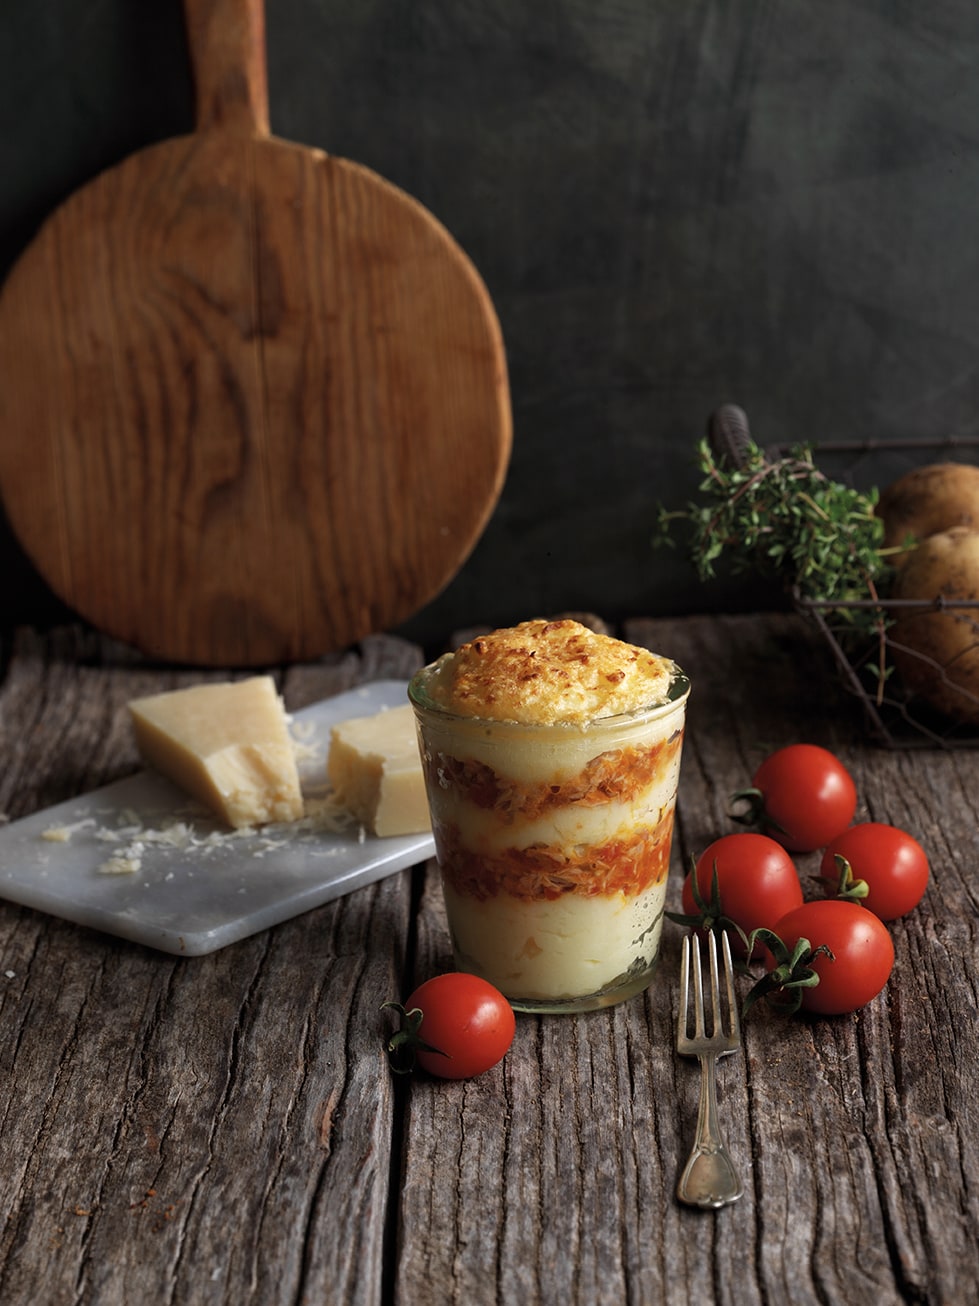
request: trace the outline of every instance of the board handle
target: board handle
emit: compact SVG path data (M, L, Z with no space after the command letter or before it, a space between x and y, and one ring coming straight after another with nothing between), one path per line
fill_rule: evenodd
M269 136L269 125L264 0L184 0L184 12L196 97L196 121L198 130L216 130L248 135Z

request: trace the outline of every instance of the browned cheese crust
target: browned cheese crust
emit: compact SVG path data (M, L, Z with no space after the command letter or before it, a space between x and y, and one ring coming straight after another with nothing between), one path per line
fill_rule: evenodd
M638 711L665 701L676 669L672 662L642 648L593 631L575 621L535 619L476 638L442 660L429 685L430 698L441 708L463 716L531 724L584 724L606 717Z

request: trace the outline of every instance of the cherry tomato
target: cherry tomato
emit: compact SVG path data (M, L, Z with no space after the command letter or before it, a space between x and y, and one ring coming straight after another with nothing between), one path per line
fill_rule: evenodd
M831 841L824 853L821 864L822 876L832 890L844 897L859 898L860 903L884 921L894 920L912 910L923 897L929 877L928 859L921 845L905 831L883 823L869 822L853 826ZM838 855L849 864L849 876L836 860Z
M682 895L683 910L688 918L699 917L705 926L708 922L705 918L719 915L732 921L748 936L756 927L774 928L775 923L789 911L803 902L803 894L797 871L786 850L771 838L756 833L735 833L718 838L706 848L685 880ZM738 934L729 930L732 953L743 958L746 950ZM718 903L711 903L713 875L717 871ZM693 885L694 873L701 900L706 906L706 911L696 902Z
M845 1014L864 1006L882 990L891 973L894 961L894 948L889 932L877 916L858 904L834 899L808 902L790 912L776 924L774 931L790 954L800 939L808 940L812 950L827 949L831 955L817 954L805 963L819 976L818 984L800 989L802 1009L817 1014ZM769 950L765 965L771 973L777 962Z
M505 997L493 986L481 978L464 972L450 972L433 977L416 988L402 1008L405 1026L391 1041L388 1048L395 1056L406 1050L414 1053L412 1061L431 1074L444 1079L463 1079L481 1074L497 1064L510 1048L515 1034L515 1013Z
M760 765L753 777L753 789L736 796L753 799L758 819L770 834L791 851L808 852L824 847L846 829L852 821L857 805L856 789L850 774L838 759L824 748L808 744L794 744L776 751Z

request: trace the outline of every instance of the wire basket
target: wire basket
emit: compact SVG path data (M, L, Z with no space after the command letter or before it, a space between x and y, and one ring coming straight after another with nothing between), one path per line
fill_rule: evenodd
M845 688L860 701L873 741L890 748L979 748L979 725L956 722L934 710L921 694L911 691L893 669L893 649L923 661L934 680L950 684L947 672L941 664L898 642L890 632L892 623L910 610L963 612L971 622L975 635L974 649L979 649L979 601L921 600L871 600L846 603L818 602L793 594L795 608L818 629L831 650ZM859 607L877 609L882 619L881 635L856 641L846 611ZM979 715L979 698L959 685L955 690L961 702L974 704Z
M929 696L941 680L949 685L948 669L899 640L895 627L900 619L916 612L947 612L969 623L972 643L964 655L979 657L979 600L953 600L937 594L934 599L914 600L869 597L848 602L814 600L790 591L793 606L819 633L829 648L844 688L860 702L871 740L888 748L979 748L979 698L960 685L955 686L956 701L977 719L970 725L938 713L923 694L906 684L895 669L894 653L906 661L914 659L919 676L927 675ZM979 463L979 438L951 437L910 441L814 442L811 447L824 473L845 484L861 489L887 484L924 462L951 461ZM741 463L751 436L746 414L734 405L726 405L711 415L707 432L716 455ZM851 619L856 609L870 610L879 620L876 634L858 633ZM765 445L766 456L773 460L789 452L786 445Z

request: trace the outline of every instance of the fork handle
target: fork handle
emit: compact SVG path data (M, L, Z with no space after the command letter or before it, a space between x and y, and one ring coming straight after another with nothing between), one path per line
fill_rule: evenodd
M696 1135L691 1153L679 1181L677 1192L678 1198L685 1203L704 1208L718 1208L739 1198L743 1192L743 1186L722 1138L718 1121L716 1086L716 1052L700 1054L701 1080Z

